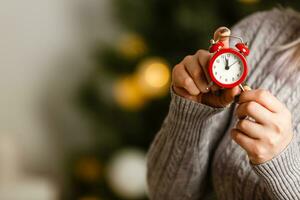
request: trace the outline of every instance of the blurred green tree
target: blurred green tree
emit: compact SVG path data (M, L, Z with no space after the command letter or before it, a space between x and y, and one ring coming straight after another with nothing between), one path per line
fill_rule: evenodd
M192 54L200 48L208 48L208 42L216 28L220 26L225 26L229 27L244 17L256 11L269 9L275 6L292 7L297 10L300 6L300 2L290 0L236 0L226 1L212 0L208 1L200 0L115 0L112 1L115 15L123 27L128 33L124 33L124 39L117 39L115 44L106 44L105 48L95 49L94 57L98 67L83 86L80 95L80 104L87 112L90 117L94 121L97 132L95 144L96 148L87 153L78 151L71 163L72 172L76 169L78 173L72 173L72 199L77 199L83 196L87 196L91 199L123 199L114 193L107 181L105 176L99 176L98 170L103 172L112 156L118 150L130 147L134 147L146 151L153 139L155 134L159 129L168 110L169 96L165 95L149 99L136 96L134 85L129 81L122 82L121 90L128 89L131 96L126 100L125 94L121 91L119 105L116 99L114 84L120 80L120 75L129 74L135 74L140 63L151 57L158 57L167 61L169 68L180 61L185 55ZM96 181L91 177L88 182L81 176L88 177L92 176L97 174ZM83 173L79 171L92 170L90 174ZM85 159L92 155L92 163ZM159 64L160 60L153 60ZM129 105L124 107L124 103Z

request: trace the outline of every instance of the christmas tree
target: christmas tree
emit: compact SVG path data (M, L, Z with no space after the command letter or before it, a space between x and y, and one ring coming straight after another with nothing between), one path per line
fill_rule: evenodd
M114 14L127 32L120 38L116 38L116 44L107 44L100 51L95 47L93 57L97 65L93 73L83 86L79 98L79 105L87 111L87 115L92 118L97 128L96 141L96 148L86 152L77 152L76 156L71 159L71 181L72 192L71 199L104 199L108 200L117 199L146 199L145 191L145 154L156 133L159 129L168 110L171 68L185 56L189 54L193 54L200 48L204 49L208 47L208 42L216 28L220 26L230 27L239 20L256 11L269 9L275 6L290 6L295 9L299 8L300 4L295 1L277 0L240 0L224 1L212 0L208 1L190 0L183 1L177 0L113 0Z

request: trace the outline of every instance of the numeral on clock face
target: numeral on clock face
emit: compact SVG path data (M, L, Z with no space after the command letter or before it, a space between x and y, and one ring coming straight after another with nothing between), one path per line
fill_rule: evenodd
M215 59L215 61L213 64L213 68L212 70L216 80L223 84L232 84L236 82L240 79L242 74L243 74L244 70L243 62L241 60L237 55L230 53L224 53L220 55L219 56L219 57Z

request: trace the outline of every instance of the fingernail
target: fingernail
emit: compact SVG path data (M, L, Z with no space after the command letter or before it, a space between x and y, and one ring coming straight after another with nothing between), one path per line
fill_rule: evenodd
M192 95L196 96L200 94L200 91L198 90L194 90Z
M227 28L222 28L220 31L220 33L225 33L229 31L229 29Z
M246 84L244 85L244 89L249 91L250 89L251 91L251 87Z
M199 95L200 94L200 90L196 87L192 87L193 96L194 95Z

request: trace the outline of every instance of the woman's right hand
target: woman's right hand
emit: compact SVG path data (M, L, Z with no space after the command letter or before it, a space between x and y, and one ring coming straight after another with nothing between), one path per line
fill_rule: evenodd
M241 90L238 86L230 89L222 89L218 86L214 85L210 88L208 88L208 83L204 74L203 69L207 69L208 63L211 57L211 55L208 51L204 50L199 50L196 54L187 56L178 64L173 68L172 75L172 87L176 94L185 98L205 104L214 107L225 107L231 103L236 95L240 94ZM230 30L225 27L220 27L215 31L214 35L214 39L216 39L221 35L230 35ZM228 37L224 37L223 41L225 49L229 47L229 41ZM219 95L216 95L215 91L221 90Z

